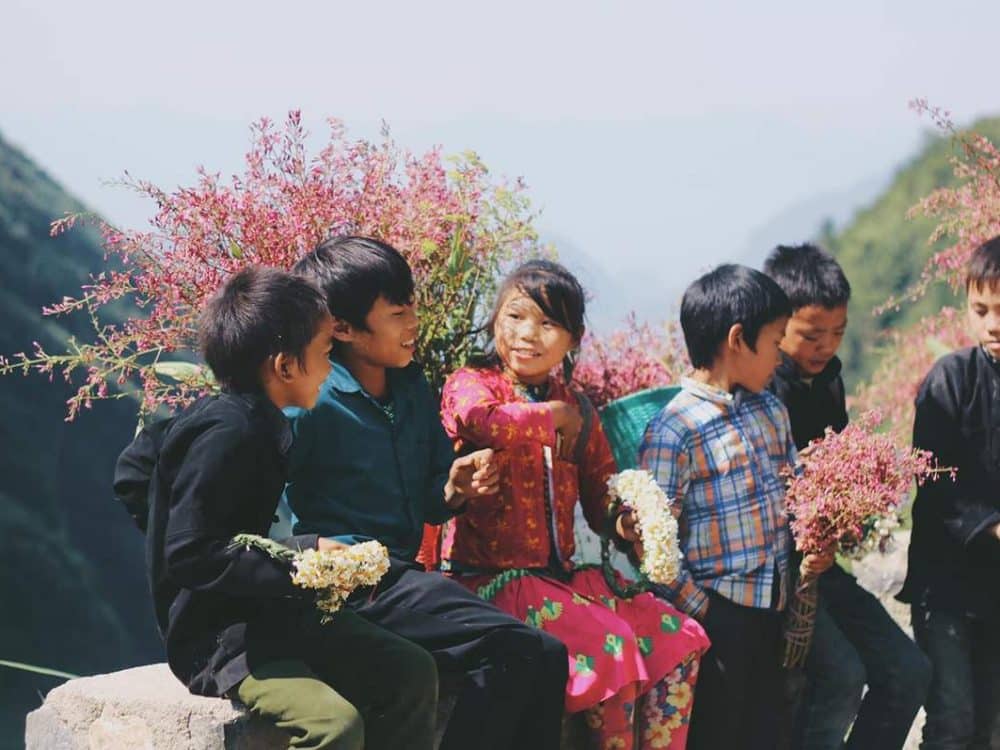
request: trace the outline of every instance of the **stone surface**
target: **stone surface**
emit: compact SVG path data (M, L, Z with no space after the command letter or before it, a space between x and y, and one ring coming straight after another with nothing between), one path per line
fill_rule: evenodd
M164 663L109 674L72 680L50 692L41 708L27 715L25 743L27 750L96 750L100 748L134 748L145 750L268 750L287 747L287 735L266 723L249 717L246 711L231 701L193 696L170 672Z

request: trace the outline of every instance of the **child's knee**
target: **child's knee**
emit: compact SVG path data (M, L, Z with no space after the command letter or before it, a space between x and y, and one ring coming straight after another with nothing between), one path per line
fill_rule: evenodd
M307 730L307 736L313 741L309 746L322 750L364 750L364 723L361 714L351 705L341 701L337 701L330 704L315 717L303 722Z

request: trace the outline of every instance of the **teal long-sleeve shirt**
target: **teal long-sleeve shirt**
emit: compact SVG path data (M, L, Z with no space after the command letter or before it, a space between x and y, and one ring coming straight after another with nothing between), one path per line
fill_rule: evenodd
M386 545L395 557L412 561L420 545L424 523L440 524L455 514L444 503L444 488L455 453L440 421L438 404L419 368L414 363L403 369L387 369L393 414L392 420L337 359L331 358L332 368L313 410L286 409L295 437L291 452L286 498L296 518L295 533L313 533L351 543L375 539Z

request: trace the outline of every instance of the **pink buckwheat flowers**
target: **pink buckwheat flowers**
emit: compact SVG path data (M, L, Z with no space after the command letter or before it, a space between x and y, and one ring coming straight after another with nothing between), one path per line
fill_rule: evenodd
M798 549L805 552L823 551L832 548L847 556L858 557L877 548L883 548L899 521L899 513L909 496L914 480L919 484L944 472L954 474L954 470L937 467L930 452L916 449L903 450L888 435L875 432L883 420L880 412L873 410L864 413L838 434L828 428L824 438L814 442L800 455L800 471L790 476L786 498L792 532Z

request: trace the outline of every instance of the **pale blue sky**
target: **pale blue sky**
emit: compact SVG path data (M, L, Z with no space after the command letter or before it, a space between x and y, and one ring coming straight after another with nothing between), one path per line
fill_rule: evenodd
M764 251L753 243L802 240L825 213L844 218L858 201L867 199L917 147L928 126L907 109L908 100L919 95L951 110L960 122L1000 111L995 54L1000 4L984 2L842 2L834 6L797 2L508 2L485 5L472 2L172 2L167 4L6 0L3 12L4 40L0 52L0 131L90 205L121 225L142 225L152 207L105 183L127 171L165 187L190 182L199 163L225 174L240 170L249 122L264 114L279 119L290 108L300 108L312 130L322 131L325 116L340 116L354 135L374 136L381 118L389 122L398 141L418 151L436 142L449 151L475 148L495 173L524 177L542 214L540 229L568 248L595 294L596 317L607 322L632 306L648 317L665 316L675 295L702 267ZM775 228L803 236L774 237Z

